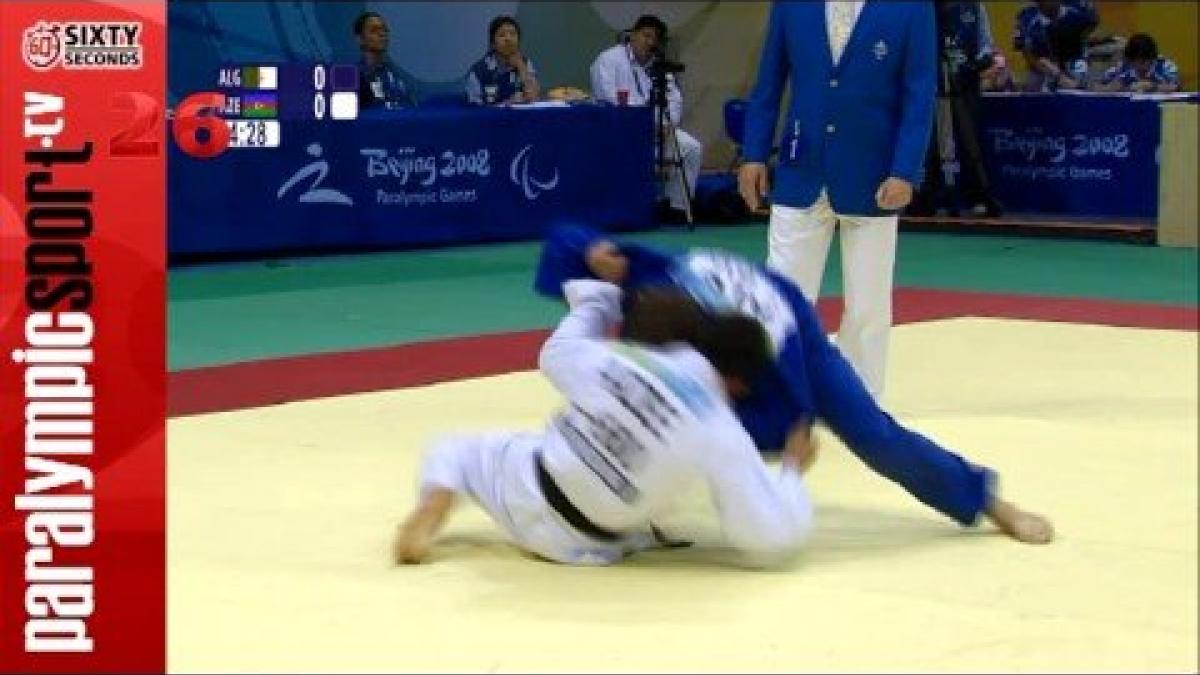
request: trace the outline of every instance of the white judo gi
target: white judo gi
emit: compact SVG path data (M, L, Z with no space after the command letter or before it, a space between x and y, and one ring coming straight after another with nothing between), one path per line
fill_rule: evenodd
M604 282L581 280L564 285L570 311L540 351L540 369L569 402L566 410L554 417L543 434L486 434L448 438L434 445L426 458L421 478L421 489L444 488L472 497L524 548L546 559L568 564L606 565L654 544L649 525L695 480L707 483L727 544L746 553L750 564L767 564L798 549L811 529L812 506L799 472L785 464L777 473L768 468L730 408L716 370L696 350L681 344L657 350L605 338L608 329L620 319L620 289Z

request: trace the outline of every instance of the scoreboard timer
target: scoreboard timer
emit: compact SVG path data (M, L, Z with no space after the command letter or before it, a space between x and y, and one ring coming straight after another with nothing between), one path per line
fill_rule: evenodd
M173 130L176 142L184 152L198 158L214 157L231 148L277 148L283 141L286 122L302 120L353 120L358 118L358 69L357 65L316 63L311 64L236 65L221 67L215 77L215 90L194 93L182 100L175 111Z

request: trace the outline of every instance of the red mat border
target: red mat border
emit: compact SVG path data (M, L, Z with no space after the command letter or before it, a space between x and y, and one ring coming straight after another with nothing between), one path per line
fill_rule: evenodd
M548 333L545 329L454 338L362 350L295 356L176 371L169 374L168 417L176 417L242 409L332 396L386 390L534 369L537 352ZM968 316L1194 331L1198 330L1200 308L1115 301L906 288L897 290L895 297L895 323L900 324ZM841 311L840 297L820 301L818 309L826 326L834 326Z

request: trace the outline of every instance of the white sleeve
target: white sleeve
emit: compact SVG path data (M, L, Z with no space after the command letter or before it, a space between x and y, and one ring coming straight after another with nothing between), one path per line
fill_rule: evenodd
M569 312L543 346L539 356L539 369L560 391L569 396L573 384L588 381L587 375L595 369L595 356L604 349L602 345L608 330L620 320L621 289L614 284L593 280L574 280L564 283L564 295L570 307Z
M598 101L602 101L615 104L617 101L616 92L615 71L609 64L610 59L606 58L609 52L601 52L592 65L590 71L593 98Z
M528 74L528 79L531 80L534 85L540 88L540 84L538 78L537 70L532 60L526 57L526 63Z
M464 85L466 95L469 102L476 104L482 104L483 102L481 85L473 69L468 74L465 80Z
M672 124L678 127L681 123L683 102L682 95L674 76L669 76L667 91L668 113Z
M755 448L752 439L735 421L728 431L711 436L714 447L700 449L708 461L706 469L707 480L725 538L731 546L749 555L746 562L757 566L773 564L793 553L803 544L812 528L813 510L808 491L798 471L789 465L784 465L776 472L771 471Z

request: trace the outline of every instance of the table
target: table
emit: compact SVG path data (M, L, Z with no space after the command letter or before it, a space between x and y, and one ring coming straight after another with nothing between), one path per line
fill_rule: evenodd
M280 120L280 145L276 148L232 148L211 159L199 159L183 153L175 142L170 144L168 172L168 251L173 258L230 254L266 254L297 251L438 246L536 238L555 222L575 220L614 230L631 230L652 226L655 192L652 117L648 108L574 105L532 109L469 107L383 111L350 120Z
M981 145L994 192L1009 212L1148 219L1157 217L1161 124L1160 97L1145 96L1059 93L1055 94L986 94L980 107Z

